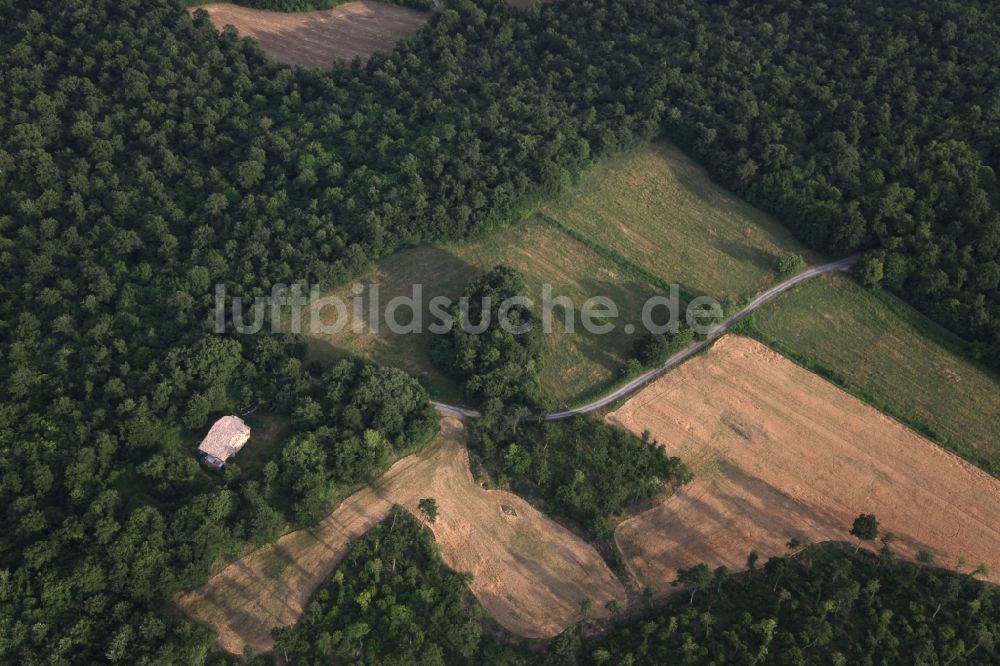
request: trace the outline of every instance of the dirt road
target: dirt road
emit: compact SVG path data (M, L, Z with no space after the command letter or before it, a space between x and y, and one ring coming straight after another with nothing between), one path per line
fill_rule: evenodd
M832 272L845 271L851 268L858 258L856 255L837 261L810 268L786 280L758 296L743 308L716 327L705 339L694 343L670 357L663 364L640 375L619 388L586 405L545 415L541 419L545 421L561 420L575 415L593 412L633 393L664 373L704 349L759 307L800 283L816 276ZM482 415L476 410L434 401L430 401L432 405L441 415L463 418L478 418Z

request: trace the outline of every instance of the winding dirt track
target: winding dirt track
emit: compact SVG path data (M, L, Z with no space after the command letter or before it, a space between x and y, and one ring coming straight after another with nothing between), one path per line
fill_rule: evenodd
M204 9L219 30L231 24L241 36L254 38L269 57L281 63L317 69L330 69L337 60L349 61L356 57L366 60L374 54L391 52L398 41L413 36L430 17L429 13L399 6L364 0L341 5L329 10L287 13L255 9L224 3L204 5L190 10Z
M545 421L561 420L575 415L593 412L635 392L666 372L712 344L716 340L730 330L737 323L764 304L802 282L822 274L849 270L857 260L857 255L810 268L784 281L756 297L746 306L723 322L703 340L694 343L670 357L663 364L640 375L619 388L588 404L568 410L547 414L540 418ZM478 411L435 401L430 401L436 410L443 415L464 418L478 418L482 415Z

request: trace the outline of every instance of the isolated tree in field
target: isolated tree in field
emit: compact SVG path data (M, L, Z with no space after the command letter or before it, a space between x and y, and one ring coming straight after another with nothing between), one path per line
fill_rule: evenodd
M687 569L678 569L678 579L674 583L674 585L680 584L690 591L689 604L693 606L693 601L694 597L697 592L707 590L713 581L713 576L711 571L707 565L703 563Z
M759 553L753 548L748 555L746 562L747 569L751 572L755 571L757 563L759 559Z
M667 358L669 344L666 336L649 333L635 340L633 347L635 357L641 363L646 366L650 366L661 363Z
M856 554L864 541L871 541L877 538L879 533L879 524L874 514L860 514L855 520L849 534L854 536L859 540L855 552Z
M418 503L418 509L423 513L429 523L435 523L438 513L438 506L434 498L423 498Z
M675 331L662 334L648 333L636 339L633 344L633 354L637 360L647 367L658 365L664 362L671 355L690 345L694 340L694 332L686 326L681 326Z
M641 374L644 368L642 363L637 358L629 358L622 367L621 376L624 379L630 378Z

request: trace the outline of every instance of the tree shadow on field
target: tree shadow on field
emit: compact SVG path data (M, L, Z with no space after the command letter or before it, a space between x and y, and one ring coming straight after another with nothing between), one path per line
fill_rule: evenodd
M641 582L663 588L675 579L677 570L701 563L714 567L724 565L737 570L743 570L750 550L758 550L762 560L787 553L787 540L795 538L804 544L847 540L852 518L867 508L863 506L844 506L834 497L828 506L804 500L746 471L729 460L721 459L718 464L718 478L710 485L698 482L682 490L659 506L640 516L627 532L615 531L618 548L638 571ZM908 533L896 533L908 550L934 550L930 545Z
M711 242L718 250L738 263L743 264L748 263L753 267L764 272L772 270L776 264L778 257L772 253L736 240L721 238L717 238ZM746 285L746 288L751 288L755 285Z
M314 303L303 316L303 327L309 339L310 357L324 365L349 357L363 357L381 365L400 368L416 378L438 398L455 399L461 394L458 386L435 367L432 357L436 336L429 328L442 320L431 310L430 301L438 296L445 296L455 303L470 283L484 274L484 270L438 246L421 246L401 250L380 261L373 274L361 276L324 294L325 299L337 298L343 305L342 309L329 302L315 313L321 304ZM364 291L360 296L361 318L356 317L354 284L364 285ZM379 291L363 281L374 279ZM393 305L391 322L388 316L389 305ZM341 326L338 331L331 330L335 323ZM396 298L408 299L393 303ZM372 328L373 312L375 324Z

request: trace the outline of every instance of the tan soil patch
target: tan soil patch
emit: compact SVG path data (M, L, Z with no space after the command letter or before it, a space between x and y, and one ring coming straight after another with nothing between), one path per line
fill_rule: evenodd
M954 567L959 557L991 567L990 579L1000 583L1000 482L754 340L728 335L719 340L707 354L694 358L645 389L608 417L637 435L646 430L692 467L696 479L666 502L620 524L614 536L629 569L641 583L663 592L679 570L701 562L743 570L750 549L757 549L763 559L784 552L791 536L807 542L850 539L849 528L858 513L876 513L883 531L897 534L896 552L911 558L923 548L933 553L941 566Z
M533 638L554 636L579 619L579 602L586 597L593 599L592 617L606 616L604 605L612 599L625 600L625 590L592 547L512 493L482 489L471 476L462 423L454 419L444 419L442 433L422 453L399 460L372 488L365 488L347 499L315 528L291 533L222 570L203 587L180 596L178 602L192 617L217 631L221 649L238 655L248 643L259 653L272 649L271 628L291 625L298 619L316 587L328 577L347 550L347 545L386 516L393 503L399 503L418 516L417 503L423 497L435 497L439 510L436 522L430 526L447 565L455 570L471 572L474 577L470 589L489 614L510 632ZM515 515L504 513L505 504Z
M391 52L398 41L413 36L430 17L429 13L399 6L364 0L341 5L328 10L288 13L254 9L225 3L205 5L191 10L204 9L220 31L226 25L233 25L240 35L256 39L262 49L268 56L281 63L319 69L331 68L336 60L352 60L355 56L365 59L378 52L385 53Z

